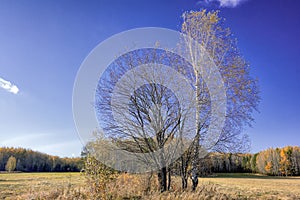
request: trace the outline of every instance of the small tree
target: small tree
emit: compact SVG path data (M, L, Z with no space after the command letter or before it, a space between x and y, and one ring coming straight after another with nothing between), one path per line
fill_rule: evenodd
M5 167L6 171L11 172L15 170L16 166L16 158L14 156L10 156L7 162Z
M114 170L108 167L101 163L93 157L89 155L88 155L85 162L84 172L87 182L90 187L90 194L94 197L92 198L106 199L110 199L110 195L107 188L110 183L116 180L118 173Z

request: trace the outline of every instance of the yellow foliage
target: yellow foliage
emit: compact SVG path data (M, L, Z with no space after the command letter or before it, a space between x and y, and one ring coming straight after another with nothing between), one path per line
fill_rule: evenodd
M271 161L267 162L267 163L265 167L265 169L267 173L270 173L272 168L272 162Z
M84 172L86 179L87 183L90 187L90 193L93 198L100 199L110 199L110 194L108 190L108 185L116 180L118 176L118 173L114 170L110 168L99 162L99 161L92 157L88 156L86 159Z
M287 153L289 151L290 147L286 147L280 150L280 170L282 174L288 176L290 172L291 163Z

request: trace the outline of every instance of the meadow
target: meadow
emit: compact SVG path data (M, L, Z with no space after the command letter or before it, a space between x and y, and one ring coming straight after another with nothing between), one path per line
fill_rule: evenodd
M30 199L34 199L34 197L46 195L54 191L60 192L64 192L72 188L80 188L84 186L83 176L81 177L80 173L73 173L68 173L0 173L0 199L23 199L25 198Z
M199 178L199 187L195 193L189 190L182 192L180 188L180 177L173 177L173 183L171 188L171 192L160 193L155 191L156 177L153 177L152 191L146 193L144 190L145 183L142 175L137 175L121 174L117 180L108 188L112 199L202 199L300 199L300 177L274 177L251 174L228 173L224 174L216 174L211 177ZM85 177L79 173L4 173L0 175L0 199L92 199L92 196L89 196L89 190L85 183Z

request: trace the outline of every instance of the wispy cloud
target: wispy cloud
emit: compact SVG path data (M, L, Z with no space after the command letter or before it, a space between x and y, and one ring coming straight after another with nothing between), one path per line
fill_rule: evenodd
M247 0L217 0L220 2L220 6L223 7L235 7L239 5L239 4L244 2Z
M17 94L19 92L19 88L15 85L8 81L1 78L0 79L0 88L4 88L3 89L14 94Z
M211 5L215 6L216 5L220 7L228 7L233 8L246 1L248 0L201 0L197 2L199 3L197 4L207 5L207 6Z

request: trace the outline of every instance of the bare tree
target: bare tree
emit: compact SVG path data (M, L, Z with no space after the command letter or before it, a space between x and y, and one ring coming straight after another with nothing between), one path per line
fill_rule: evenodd
M126 150L128 155L123 154L118 160L124 159L132 152L136 158L134 162L135 168L126 168L135 172L156 169L161 191L165 191L170 188L171 176L167 176L168 166L176 160L182 153L186 147L186 141L191 141L189 134L192 129L187 119L193 109L192 102L193 88L182 78L178 78L176 70L184 63L180 59L173 54L164 50L154 49L145 49L133 51L116 59L116 60L108 69L102 77L99 83L96 94L96 107L98 114L100 124L104 128L105 134L113 140L117 147L122 150ZM127 165L130 161L123 160ZM144 169L138 169L139 166ZM185 141L181 140L185 137ZM188 86L190 90L186 89Z

